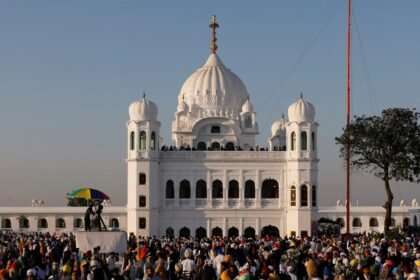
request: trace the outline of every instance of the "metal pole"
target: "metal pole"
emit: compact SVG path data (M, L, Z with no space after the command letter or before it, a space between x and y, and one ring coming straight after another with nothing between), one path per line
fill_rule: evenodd
M351 69L350 65L351 61L351 0L348 0L348 11L347 34L347 134L346 159L346 202L347 200L346 207L346 233L348 237L350 233L350 141L350 137L349 133L350 123L351 101L351 93L350 89L351 81Z

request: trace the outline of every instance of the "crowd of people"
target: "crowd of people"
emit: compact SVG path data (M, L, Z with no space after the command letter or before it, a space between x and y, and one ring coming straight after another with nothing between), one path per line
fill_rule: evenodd
M129 234L127 241L127 250L124 254L102 253L100 246L85 252L79 251L73 234L27 233L19 233L11 231L0 232L0 280L11 279L108 279L156 280L163 279L203 279L216 280L237 279L242 280L255 279L286 280L337 279L356 279L367 280L374 279L419 280L420 266L420 242L415 235L387 240L383 236L367 234L355 234L349 237L341 236L332 236L293 238L283 238L270 236L262 237L217 237L198 240L193 238L141 237Z

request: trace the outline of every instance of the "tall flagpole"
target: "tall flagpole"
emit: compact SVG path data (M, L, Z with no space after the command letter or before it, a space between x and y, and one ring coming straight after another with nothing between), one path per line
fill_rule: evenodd
M350 233L350 137L349 133L350 123L351 101L351 93L350 89L351 81L351 69L350 65L351 61L351 0L348 0L348 9L347 32L347 128L347 133L346 158L346 233L348 237Z

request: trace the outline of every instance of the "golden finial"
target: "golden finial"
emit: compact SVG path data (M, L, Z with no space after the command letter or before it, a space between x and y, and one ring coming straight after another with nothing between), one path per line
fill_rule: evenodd
M219 26L216 21L216 15L213 15L212 18L212 23L208 26L213 30L212 33L211 44L210 49L212 53L216 53L216 51L218 48L217 44L216 43L217 40L216 35L216 30Z

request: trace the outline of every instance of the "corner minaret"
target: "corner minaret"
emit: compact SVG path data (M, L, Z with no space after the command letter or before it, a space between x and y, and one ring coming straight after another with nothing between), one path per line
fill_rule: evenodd
M158 177L159 170L158 165L160 134L160 123L157 118L158 110L157 106L153 102L146 100L146 95L144 92L141 98L130 105L129 110L130 119L127 123L127 134L128 138L127 145L127 202L127 230L136 234L145 236L158 231L158 223L157 210L159 206Z
M287 211L287 223L288 235L293 235L300 236L316 234L316 226L318 217L317 216L318 170L317 145L317 130L318 124L315 120L315 107L310 103L304 100L302 93L300 99L288 107L288 122L282 122L282 127L285 128L286 142L287 178L288 178Z

